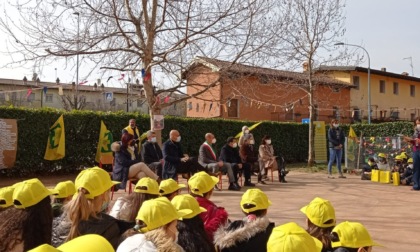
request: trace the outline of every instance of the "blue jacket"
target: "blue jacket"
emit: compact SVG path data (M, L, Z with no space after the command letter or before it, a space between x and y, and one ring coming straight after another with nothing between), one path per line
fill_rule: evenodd
M177 175L176 169L179 165L181 161L181 158L183 158L183 152L180 143L171 141L169 138L163 145L162 150L164 162L163 171L163 177L164 179L171 178L176 179Z
M340 144L344 147L345 140L345 136L344 133L341 128L337 127L339 128L331 128L328 130L328 134L329 148L333 148L340 145Z

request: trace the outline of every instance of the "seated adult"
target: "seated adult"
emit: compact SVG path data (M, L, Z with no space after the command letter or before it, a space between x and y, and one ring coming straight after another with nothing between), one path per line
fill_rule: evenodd
M177 130L171 130L170 133L169 138L163 145L162 151L163 155L164 162L163 169L163 179L174 178L172 179L177 180L177 174L180 173L186 178L189 178L190 175L195 173L204 169L198 162L196 158L190 157L186 154L183 153L182 148L180 143L181 137Z
M251 143L254 141L253 138L249 138L249 139L244 140L243 144L240 147L239 152L242 162L242 163L246 163L250 165L251 169L258 160L258 156L254 153L253 146Z
M160 181L159 176L152 171L147 165L142 162L139 162L136 158L136 153L129 147L134 145L134 140L133 135L128 133L124 133L121 139L121 142L112 144L111 148L114 152L115 157L114 161L113 176L112 174L113 180L122 182L116 187L120 189L125 189L128 179L133 178L139 180L144 177L149 177L158 181Z
M156 140L156 135L154 131L149 130L146 135L147 136L147 140L143 145L141 149L141 155L143 162L149 166L159 177L162 177L163 160L163 156L162 151Z
M214 174L219 172L219 170L224 173L227 173L228 175L230 185L229 186L229 190L240 190L240 186L237 183L237 179L234 174L233 169L230 163L227 163L222 161L218 161L216 153L213 144L216 143L216 139L212 133L206 133L205 137L206 141L200 146L199 153L199 157L198 161L200 165L206 168L207 172Z
M140 153L139 145L140 143L140 132L137 126L136 125L136 120L134 119L130 119L129 121L129 125L122 130L122 134L127 133L133 135L134 141L133 147L134 147L137 159L138 158L140 158L139 153ZM140 159L138 160L141 161Z
M237 183L237 174L239 171L243 171L245 179L244 187L245 186L255 186L255 184L251 183L251 165L247 163L243 163L239 154L239 152L237 146L237 140L233 137L228 137L227 142L222 148L220 153L219 160L224 161L222 162L229 163L234 169L235 177Z

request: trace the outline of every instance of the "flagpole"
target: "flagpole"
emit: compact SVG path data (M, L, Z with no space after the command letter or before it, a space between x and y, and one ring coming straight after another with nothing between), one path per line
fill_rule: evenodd
M78 94L79 78L79 53L80 47L79 49L80 24L80 14L79 12L75 12L72 14L77 15L77 55L76 59L77 63L76 68L76 100L75 109L77 110L79 106Z

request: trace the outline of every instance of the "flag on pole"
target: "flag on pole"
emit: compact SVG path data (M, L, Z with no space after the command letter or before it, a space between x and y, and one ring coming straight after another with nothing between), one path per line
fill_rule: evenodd
M349 133L347 141L347 145L346 154L347 159L351 161L355 161L356 157L355 152L356 149L357 151L357 136L355 132L351 126L350 125Z
M123 80L125 76L125 74L121 74L121 77L117 79L119 80L117 81Z
M112 156L112 154L111 145L113 141L113 137L111 132L106 128L106 126L102 120L101 121L99 139L97 147L97 153L96 151L95 161L99 163L101 158L101 156Z
M79 85L83 85L89 82L86 80L83 81L79 83Z
M27 100L28 98L32 93L32 89L28 89L26 97Z
M45 153L44 158L46 160L57 160L61 159L66 156L65 155L65 132L63 116L62 114L57 121L50 127L49 131L49 135L48 139Z
M349 133L348 137L353 139L357 138L357 136L355 132L351 126L350 125Z
M255 124L249 127L248 128L250 132L252 130L261 124L263 122L259 122ZM238 133L235 137L236 138L240 138L242 136L243 132L242 131Z

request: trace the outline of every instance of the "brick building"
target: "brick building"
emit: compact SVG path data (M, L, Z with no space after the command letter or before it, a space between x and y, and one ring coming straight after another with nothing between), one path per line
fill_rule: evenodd
M187 101L187 117L198 117L209 118L216 117L229 119L285 121L300 122L309 116L308 103L308 93L303 90L308 88L307 74L303 73L256 67L240 64L234 64L230 62L200 57L195 59L183 74L183 78L187 80L187 95L199 94ZM314 90L315 120L329 121L333 118L337 118L344 122L351 122L350 99L350 90L354 85L322 75L316 75L314 79L315 86Z

